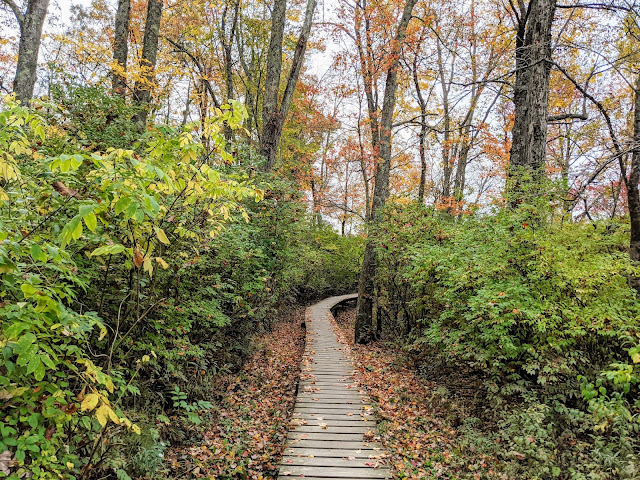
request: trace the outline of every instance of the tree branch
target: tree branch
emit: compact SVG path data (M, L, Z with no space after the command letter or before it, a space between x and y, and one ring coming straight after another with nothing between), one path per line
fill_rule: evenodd
M303 24L294 54L291 67L279 111L282 119L286 118L298 80L304 59L304 57L312 25L314 12L316 7L316 0L308 0L306 8L305 17Z
M616 5L612 1L610 4L600 3L575 4L571 5L566 5L558 4L556 7L560 9L574 9L578 8L583 9L594 9L612 11L619 11L632 12L633 10L632 8Z
M11 9L15 16L21 28L21 30L24 22L24 15L20 10L16 3L12 0L0 0Z
M552 115L547 117L547 121L550 122L558 122L560 121L573 119L578 120L588 120L588 115L585 113L581 113L579 114L566 114Z
M192 61L195 65L208 92L209 93L216 108L220 108L220 104L209 81L205 76L204 68L198 58L194 56L191 52L189 52L185 46L167 37L162 37L178 50L178 52L186 54Z

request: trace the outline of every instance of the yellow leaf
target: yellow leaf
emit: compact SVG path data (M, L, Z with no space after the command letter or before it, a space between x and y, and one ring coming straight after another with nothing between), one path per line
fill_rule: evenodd
M113 393L115 388L112 379L109 377L107 377L104 382L104 385L107 390L111 393Z
M162 243L167 245L171 243L170 242L165 233L161 228L156 228L156 234L158 238Z
M109 407L108 412L109 417L114 423L119 425L121 422L120 418L118 416L115 412L115 411L110 408Z
M100 399L100 395L96 393L92 393L88 395L87 395L81 404L81 411L90 411L94 409L97 405Z
M152 276L153 270L152 261L151 257L147 256L148 257L145 257L143 264L143 269L148 272L150 277Z
M167 262L165 261L160 257L156 257L156 260L159 265L164 269L167 269L169 266Z
M105 427L108 421L108 416L109 416L111 411L112 411L110 407L105 404L103 404L95 411L96 418L102 427Z
M100 328L100 332L99 336L98 341L100 341L106 336L107 332L106 328L105 327L101 325Z

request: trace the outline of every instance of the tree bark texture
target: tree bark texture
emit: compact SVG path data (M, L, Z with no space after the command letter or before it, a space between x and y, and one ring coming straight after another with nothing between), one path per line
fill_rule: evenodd
M113 52L113 58L115 65L114 71L112 73L112 88L113 94L125 97L127 89L125 71L126 73L128 54L128 42L131 4L131 0L119 0L115 18Z
M375 183L372 201L370 223L377 224L379 212L384 206L389 195L389 178L391 162L391 149L393 114L396 101L397 79L400 54L405 37L407 27L412 17L412 12L417 0L407 0L404 7L402 16L398 25L391 52L392 58L387 71L382 112L380 121L379 142L379 157L376 163ZM373 322L374 284L376 265L375 245L370 237L366 246L359 279L357 308L355 330L355 341L360 343L369 341L380 332L380 321L375 327L375 333Z
M143 41L143 45L142 54L140 62L141 70L141 79L135 83L134 92L134 98L136 102L141 108L135 119L140 130L143 131L146 127L155 79L154 72L157 59L160 26L163 6L163 0L149 0L148 4Z
M291 66L281 103L278 102L282 69L283 46L284 30L286 18L286 0L275 0L272 12L272 21L269 48L267 54L267 60L265 86L262 114L263 119L260 149L266 161L263 168L267 172L271 171L275 164L276 156L285 120L287 116L302 67L317 0L308 0L303 25L296 46Z
M2 0L13 12L18 22L20 29L20 38L17 64L15 77L13 83L13 90L17 99L24 105L28 105L33 96L37 75L38 58L43 28L49 5L49 0L28 0L26 12L21 12L14 0Z
M547 121L548 113L549 81L551 66L551 30L556 8L556 0L531 0L526 9L523 4L518 15L518 29L516 41L516 77L514 93L515 118L512 134L509 175L511 195L510 204L514 206L524 200L523 195L536 195L536 187L543 178L546 160Z

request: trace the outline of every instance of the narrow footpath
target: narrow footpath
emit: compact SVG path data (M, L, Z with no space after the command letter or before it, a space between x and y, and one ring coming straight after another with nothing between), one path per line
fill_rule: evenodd
M351 479L383 479L392 478L389 469L380 462L381 446L371 440L376 430L376 423L371 414L371 406L367 397L353 381L353 365L344 348L337 340L330 319L332 307L345 300L356 298L356 294L327 298L308 308L306 314L307 337L297 398L278 478L308 480Z

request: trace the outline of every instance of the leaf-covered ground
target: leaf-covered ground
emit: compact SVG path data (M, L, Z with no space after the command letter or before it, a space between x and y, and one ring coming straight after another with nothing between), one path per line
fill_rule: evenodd
M380 440L387 451L387 459L395 479L468 478L474 479L495 478L491 459L464 448L457 427L465 413L465 407L450 400L447 388L441 384L428 381L418 375L410 357L401 351L387 344L353 345L355 310L351 309L338 314L336 329L341 341L349 346L356 368L356 380L367 390L375 405L377 415L382 420L379 424Z
M300 372L300 362L304 346L304 329L300 326L304 316L304 307L284 315L271 331L257 339L256 351L247 362L240 373L230 376L212 391L212 397L221 396L205 417L202 442L193 446L173 449L167 459L176 478L253 479L257 480L276 479L277 467L284 448L290 414L295 402L295 392ZM221 388L225 392L220 395Z

